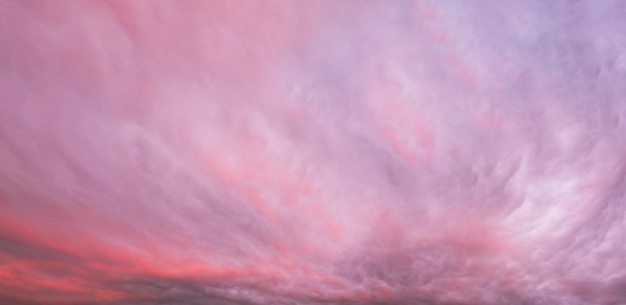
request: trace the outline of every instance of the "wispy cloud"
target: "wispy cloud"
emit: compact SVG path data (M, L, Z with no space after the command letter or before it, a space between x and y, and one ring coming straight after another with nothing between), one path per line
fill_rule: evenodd
M0 1L0 302L10 304L544 304L618 304L626 302L624 175L626 171L626 85L626 8L621 1L217 1Z

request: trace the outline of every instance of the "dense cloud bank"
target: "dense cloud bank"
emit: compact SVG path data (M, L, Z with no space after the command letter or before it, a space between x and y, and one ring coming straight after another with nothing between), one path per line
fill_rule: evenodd
M576 1L333 1L148 1L5 1L0 1L0 304L221 304L529 304L626 304L626 118L626 1Z

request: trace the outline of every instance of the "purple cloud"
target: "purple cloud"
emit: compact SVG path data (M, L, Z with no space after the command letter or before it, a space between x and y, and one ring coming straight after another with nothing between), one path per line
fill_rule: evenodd
M626 162L626 85L626 8L621 1L266 1L4 1L0 3L0 304L34 304L224 304L621 304L626 302L626 207L624 201Z

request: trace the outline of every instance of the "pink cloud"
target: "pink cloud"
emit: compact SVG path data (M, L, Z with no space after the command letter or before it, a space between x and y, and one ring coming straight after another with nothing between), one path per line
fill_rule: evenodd
M447 1L128 1L0 1L0 304L619 304L626 302L624 178L624 67L623 6L617 1L575 3L540 1L483 1L475 4Z

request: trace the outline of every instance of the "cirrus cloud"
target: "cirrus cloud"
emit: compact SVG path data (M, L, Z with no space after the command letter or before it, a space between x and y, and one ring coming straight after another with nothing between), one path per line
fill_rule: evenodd
M626 136L625 115L626 38L619 30L625 26L626 7L619 1L572 2L562 1L171 1L4 1L0 2L0 301L9 304L608 304L626 303L626 224L624 204Z

